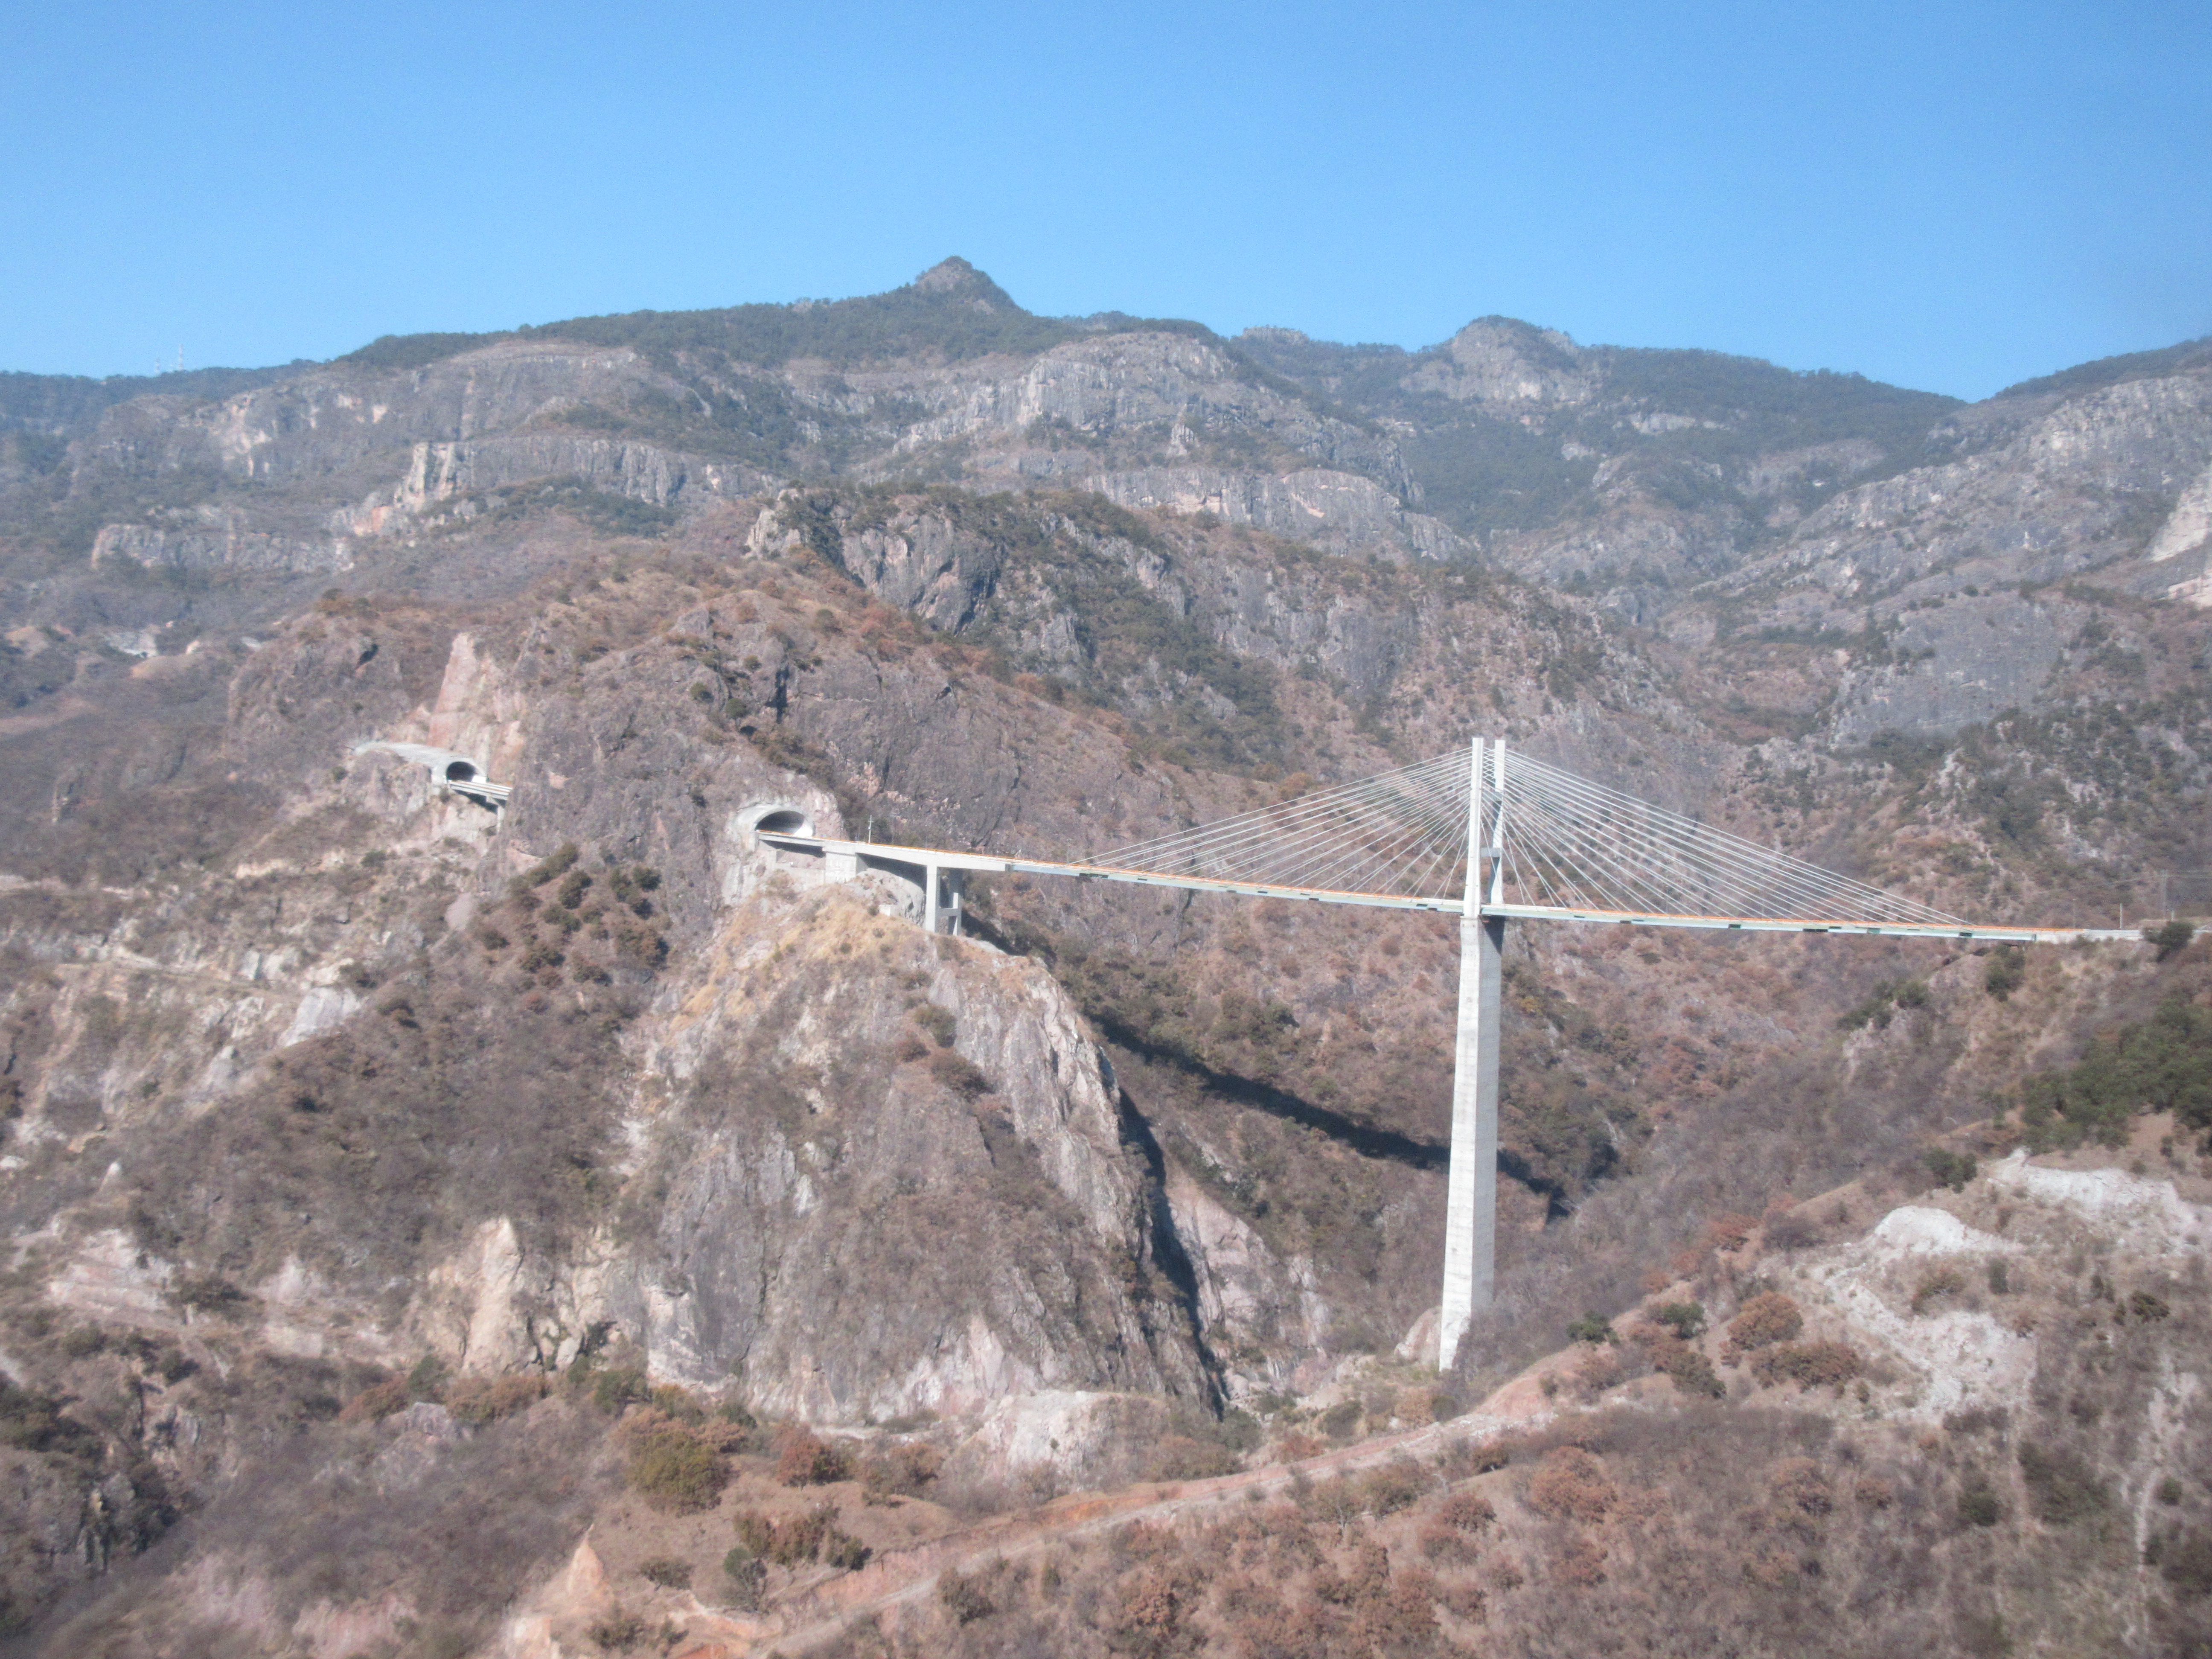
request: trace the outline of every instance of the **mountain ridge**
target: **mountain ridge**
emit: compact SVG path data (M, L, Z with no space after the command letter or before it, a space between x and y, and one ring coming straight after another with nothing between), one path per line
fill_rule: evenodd
M2192 1097L2108 1098L2142 1055L2185 1065L2211 994L2204 940L1978 954L1931 942L1516 927L1505 963L1499 1297L1449 1376L1432 1371L1456 933L1438 918L1010 878L971 884L962 938L925 935L913 881L836 881L751 833L771 809L878 842L1077 855L1279 803L1491 735L1578 774L1976 920L2124 923L2212 901L2212 373L2190 357L1971 406L1689 353L1639 357L1492 318L1419 355L1117 320L1067 333L950 263L897 300L605 319L390 367L339 361L185 395L60 404L0 435L0 1187L14 1254L0 1265L0 1613L27 1653L367 1652L536 1659L690 1638L755 1653L801 1626L855 1654L1143 1651L1401 1654L1491 1631L1578 1654L1546 1609L1663 1589L1685 1652L1727 1627L1818 1644L1923 1627L1978 1656L2053 1611L2024 1578L2078 1588L2083 1629L2191 1628L2212 1497L2186 1481L2204 1425L2158 1378L2199 1352L2203 1285L2131 1221L2082 1212L2061 1176L2206 1194ZM1001 1537L1054 1493L1281 1467L1458 1413L1504 1386L1527 1455L1462 1431L1471 1460L1321 1477L1224 1533L1054 1534L1070 1594L936 1543L981 1513ZM386 743L465 756L513 794L497 811L464 796ZM831 338L938 342L902 359L747 358ZM2082 1254L1996 1282L2008 1226ZM1792 1615L1838 1583L1885 1599L1866 1621ZM809 1623L894 1578L884 1626ZM1694 1474L1708 1444L1739 1449L1720 1486ZM2008 1367L1986 1389L1948 1341Z

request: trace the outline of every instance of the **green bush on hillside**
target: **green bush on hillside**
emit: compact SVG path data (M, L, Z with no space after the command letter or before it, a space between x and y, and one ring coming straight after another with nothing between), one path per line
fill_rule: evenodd
M2077 1066L2031 1078L2022 1089L2021 1117L2026 1140L2033 1152L2075 1146L2090 1139L2114 1147L2124 1142L2129 1121L2140 1111L2172 1111L2182 1123L2197 1131L2212 1130L2212 1012L2177 997L2164 1004L2148 1019L2123 1025L2100 1036Z

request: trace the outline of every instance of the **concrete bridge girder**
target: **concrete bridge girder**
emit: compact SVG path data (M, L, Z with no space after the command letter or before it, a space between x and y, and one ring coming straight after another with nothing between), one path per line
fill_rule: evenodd
M876 852L862 843L841 842L817 836L812 812L787 800L757 802L732 817L732 829L750 862L757 866L763 877L782 872L805 889L830 883L860 883L876 893L883 908L920 923L927 932L960 933L967 872L941 863Z

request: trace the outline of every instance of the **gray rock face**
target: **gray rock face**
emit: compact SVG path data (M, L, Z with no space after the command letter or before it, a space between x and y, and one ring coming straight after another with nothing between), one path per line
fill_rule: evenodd
M1395 556L1442 560L1457 557L1462 550L1462 540L1437 519L1407 511L1398 500L1367 477L1311 468L1274 477L1203 468L1158 468L1081 477L1074 481L1123 507L1188 515L1205 513L1228 523L1342 552L1382 549Z
M1409 390L1436 394L1457 402L1571 405L1588 401L1596 390L1599 377L1581 362L1582 353L1570 337L1558 331L1536 329L1506 319L1489 318L1471 324L1448 341L1440 357L1412 372L1403 382Z
M1799 526L1784 547L1725 578L1723 590L1743 593L1786 582L1818 587L1847 603L1915 596L1915 584L1940 578L1948 588L1972 580L2045 582L2146 550L2156 530L2177 507L2182 490L2212 459L2212 377L2131 382L2058 404L2004 443L1954 464L1928 467L1845 492Z
M364 466L392 470L416 442L458 442L503 432L593 400L626 405L647 389L672 392L676 386L652 372L633 351L581 349L570 345L514 344L469 354L416 370L391 372L333 365L211 404L180 408L161 399L142 399L109 412L86 447L86 459L137 473L193 463L212 464L233 477L267 483L339 477Z
M97 556L164 569L373 574L505 507L494 498L544 479L596 498L691 515L798 475L1091 490L1125 507L1221 522L1350 556L1455 563L1477 556L1600 598L1616 617L1682 638L1712 635L1712 606L1751 629L1853 637L1927 598L2121 567L2120 585L2171 599L2203 599L2212 550L2184 495L2212 463L2212 380L2198 366L2071 392L2047 389L1967 409L1858 383L1848 388L1705 353L1626 353L1492 317L1423 354L1328 347L1288 331L1255 331L1239 343L1140 327L1094 333L1009 355L762 363L694 345L647 351L543 337L508 339L407 371L331 364L204 404L152 396L109 407L70 451L76 490L179 488L196 477L228 480L184 510L166 503L101 532ZM1932 702L1923 690L1875 699L1925 728L2005 696L2036 697L2039 672L2026 656L2000 674L1986 661L1956 672L1987 693ZM980 272L947 267L915 293L1018 315ZM1468 534L1511 495L1552 500L1532 520Z
M1905 617L1893 636L1893 648L1907 664L1847 671L1840 681L1832 731L1839 744L1861 744L1889 730L1917 738L1944 735L2014 708L2033 707L2087 611L2081 606L2025 602L2010 594L1959 601Z
M393 511L419 515L434 505L482 491L549 477L571 478L604 493L665 507L756 492L774 483L774 479L750 468L714 465L653 445L535 431L474 442L416 443L404 477L386 493L337 516L340 526L358 534L384 531Z
M908 924L874 918L851 894L833 890L766 930L741 921L710 992L659 1037L653 1064L680 1104L647 1133L647 1160L668 1191L653 1254L610 1283L608 1309L644 1336L658 1370L710 1385L737 1374L773 1409L846 1423L930 1411L968 1416L1003 1398L1055 1388L1200 1395L1206 1387L1194 1321L1166 1284L1159 1300L1129 1299L1119 1286L1125 1263L1152 1273L1143 1168L1122 1143L1109 1074L1060 991L1036 966L966 945L939 954ZM843 945L878 959L880 944L958 1028L956 1047L992 1091L971 1103L915 1062L863 1084L851 1069L858 1053L890 1043L901 1028L899 983L876 964L847 969ZM790 1092L776 1112L760 1112L762 1081L773 1077Z
M168 528L125 524L104 526L94 540L91 556L94 564L126 560L147 568L180 572L234 568L239 570L300 573L345 571L353 568L350 549L343 538L334 537L320 541L301 540L244 528L239 513L204 511L193 516L215 521L204 528Z
M933 408L931 416L908 428L896 447L906 451L961 438L1016 436L1039 422L1055 423L1074 433L1115 436L1150 433L1171 446L1177 426L1191 436L1236 434L1328 462L1372 468L1402 489L1405 469L1394 445L1238 374L1235 363L1215 347L1182 336L1139 333L1060 345L1018 372L972 378L953 386L915 389Z

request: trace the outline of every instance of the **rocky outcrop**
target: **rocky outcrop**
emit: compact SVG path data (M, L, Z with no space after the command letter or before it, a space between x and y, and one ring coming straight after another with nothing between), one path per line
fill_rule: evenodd
M416 443L406 473L396 485L337 515L334 521L355 534L387 533L407 515L420 515L442 502L544 477L572 480L587 489L664 507L692 506L705 500L752 494L774 486L775 479L750 468L719 466L648 444L546 432L534 432L470 442ZM459 517L472 517L474 507L464 501Z
M711 978L656 1040L654 1065L672 1107L648 1134L646 1164L666 1194L654 1249L610 1289L612 1308L667 1375L711 1385L733 1375L770 1408L826 1421L856 1422L930 1412L966 1416L1008 1396L1066 1388L1203 1395L1207 1384L1193 1313L1152 1250L1143 1164L1123 1142L1112 1076L1058 988L1036 967L971 944L944 949L843 890L830 890L775 927L746 928L719 945ZM895 1059L906 1001L948 1015L954 1044L902 1062ZM1123 1288L1132 1273L1152 1291L1132 1301ZM891 1065L861 1059L872 1049L893 1052Z
M1560 331L1539 329L1510 319L1491 317L1470 324L1446 343L1440 354L1408 374L1403 383L1408 390L1440 396L1456 402L1571 405L1589 400L1597 389L1600 377L1583 363L1576 342Z
M1949 465L1923 468L1845 492L1797 527L1786 545L1723 579L1723 589L1735 594L1771 591L1784 582L1822 591L1840 605L1859 605L2000 581L2045 582L2147 550L2162 521L2170 521L2181 491L2212 459L2212 378L2189 377L2128 383L2059 403L2004 443Z
M1257 443L1333 466L1371 473L1400 492L1410 483L1395 444L1385 437L1316 410L1304 398L1249 377L1218 347L1188 336L1138 332L1061 344L1014 373L972 379L923 392L934 411L902 434L896 452L912 451L958 439L1008 440L1027 434L1039 424L1091 441L1141 440L1170 452L1211 439Z
M1406 510L1401 502L1367 477L1310 468L1275 477L1184 466L1081 476L1074 481L1123 507L1188 515L1205 514L1235 526L1253 527L1285 538L1346 553L1385 547L1401 555L1442 561L1461 556L1463 542L1438 520Z
M241 514L210 510L194 516L210 522L201 527L164 527L125 524L104 526L95 538L91 555L94 564L127 560L148 569L182 573L227 569L262 572L331 573L350 570L354 562L349 544L339 536L314 542L245 528Z
M2034 707L2063 656L2065 647L2087 615L2086 608L2059 601L2025 602L2014 594L1968 597L1901 617L1887 649L1893 661L1846 670L1839 680L1831 729L1839 744L1864 744L1885 731L1920 738L1952 732L2013 708Z

